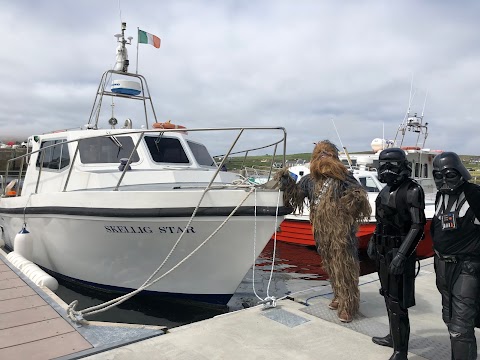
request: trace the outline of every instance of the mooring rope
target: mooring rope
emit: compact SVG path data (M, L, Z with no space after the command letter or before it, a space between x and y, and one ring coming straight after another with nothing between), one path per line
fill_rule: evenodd
M89 324L83 317L105 311L122 303L160 280L178 267L191 257L213 237L228 221L235 213L238 209L248 198L255 189L253 186L243 199L232 211L224 221L218 226L216 230L199 245L187 256L169 270L157 278L150 282L150 281L161 269L171 255L188 228L197 212L200 205L205 195L209 188L205 189L187 225L177 241L163 262L147 280L137 289L129 293L101 304L78 311L75 308L79 302L75 300L67 307L67 315L73 322L83 324Z
M281 191L279 190L278 192L275 218L274 237L274 248L272 256L272 260L269 279L267 285L267 296L262 299L257 293L255 287L255 273L256 251L256 240L257 218L256 214L257 208L257 193L255 190L255 201L254 212L255 216L254 227L254 241L253 252L254 256L252 274L252 286L254 294L259 300L258 304L263 304L265 308L270 307L276 307L276 303L279 299L274 296L269 296L269 291L274 269L275 263L276 253L277 235L278 217L278 213L280 201L280 197Z

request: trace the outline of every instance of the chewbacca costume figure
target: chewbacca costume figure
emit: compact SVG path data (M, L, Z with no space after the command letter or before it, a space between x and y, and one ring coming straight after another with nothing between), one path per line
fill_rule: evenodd
M305 197L309 198L310 214L310 219L317 249L322 258L322 265L328 274L332 285L334 297L328 308L338 311L339 320L343 322L350 322L358 311L360 296L358 287L359 267L356 232L360 221L370 217L371 209L366 192L351 174L338 158L338 149L331 141L326 140L316 144L310 161L310 174L304 176L297 185L289 174L288 170L284 169L276 174L276 178L280 183L280 187L284 192L284 203L302 212Z

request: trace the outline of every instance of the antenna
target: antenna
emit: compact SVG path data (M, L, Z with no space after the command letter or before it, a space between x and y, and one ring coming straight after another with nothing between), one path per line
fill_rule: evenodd
M386 149L385 148L386 139L385 138L385 131L384 122L382 122L382 150Z
M117 34L113 35L117 38L117 42L120 43L117 49L116 59L116 63L113 70L124 72L128 72L129 61L128 58L128 53L125 44L131 45L131 41L134 37L128 37L128 42L125 38L126 23L122 21L121 26L121 34Z
M413 88L413 73L412 71L411 80L410 89L408 107L403 120L401 124L400 124L394 139L394 143L396 143L397 137L399 132L402 132L402 136L406 135L405 134L407 120L409 116L411 107L411 104L413 100L414 95ZM412 91L413 92L413 96L412 93Z
M118 5L119 13L120 23L123 23L122 19L121 6L121 0L118 0Z
M423 120L428 92L426 92L421 115L418 115L416 111L412 116L410 113L411 105L414 97L416 93L415 89L412 94L412 84L411 87L411 93L409 101L409 105L407 113L406 118L402 123L399 128L396 135L395 141L400 131L402 134L402 139L401 137L400 147L402 146L404 141L406 132L410 132L417 133L416 140L414 146L418 147L421 134L424 138L423 141L422 148L424 147L428 133L428 123L424 123Z
M352 170L352 163L347 150L346 147L344 147L334 121L333 118L331 119L335 130L338 137L341 145L345 152L350 169Z
M425 108L426 103L428 92L428 91L426 91L424 102L424 103L421 116L423 119Z

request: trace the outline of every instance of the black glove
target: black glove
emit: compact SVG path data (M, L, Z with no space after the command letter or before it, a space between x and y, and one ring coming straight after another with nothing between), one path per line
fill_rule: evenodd
M374 236L372 236L369 241L367 249L367 255L368 255L370 259L375 260L377 259L377 251Z
M400 275L404 273L405 267L406 257L402 253L398 252L396 256L393 259L390 265L389 269L389 273L393 275Z

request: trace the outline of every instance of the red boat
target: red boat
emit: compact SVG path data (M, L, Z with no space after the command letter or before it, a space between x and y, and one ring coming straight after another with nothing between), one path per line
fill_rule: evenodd
M315 246L311 225L309 221L294 219L294 215L286 218L280 225L280 230L276 232L277 240L290 243L302 245ZM433 246L430 231L431 219L428 219L425 228L425 237L419 244L417 248L417 257L424 258L433 256ZM369 241L375 229L375 223L371 222L361 225L356 235L359 240L359 250L366 250Z
M427 218L427 223L425 227L425 237L419 244L417 248L417 255L422 258L433 256L433 245L430 232L431 219L435 211L434 201L436 189L434 181L430 174L433 167L433 157L439 152L415 147L402 147L406 154L407 159L411 162L413 171L412 177L422 186L425 192L425 214ZM384 185L378 179L377 172L374 168L381 148L374 148L375 139L372 143L372 153L353 154L349 155L348 161L353 163L361 169L350 167L353 175L357 180L367 191L368 198L373 211L375 207L375 200ZM276 232L277 240L302 245L315 246L310 220L308 205L304 207L304 213L287 215L280 225L280 230ZM375 229L375 217L374 212L369 222L361 224L357 234L360 250L366 250L369 241ZM310 173L309 163L289 168L290 172L296 175L298 182L302 176ZM340 155L342 161L345 155Z

